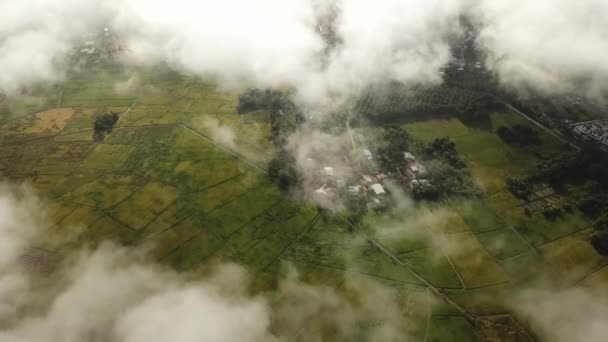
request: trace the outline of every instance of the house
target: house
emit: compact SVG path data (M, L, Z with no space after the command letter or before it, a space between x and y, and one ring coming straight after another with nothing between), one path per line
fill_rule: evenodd
M327 167L324 167L324 175L328 177L333 177L335 173L334 170L334 168L329 166L325 166Z
M403 152L403 156L405 161L408 162L415 162L416 160L415 156L412 153L408 152Z
M386 194L386 192L384 188L381 184L377 183L371 185L371 189L377 197L378 196Z
M349 186L348 188L348 192L349 196L356 198L357 198L360 196L361 190L361 186Z
M408 166L406 170L406 173L409 179L417 179L422 178L426 176L427 172L426 168L422 165L418 163L414 163L414 164Z

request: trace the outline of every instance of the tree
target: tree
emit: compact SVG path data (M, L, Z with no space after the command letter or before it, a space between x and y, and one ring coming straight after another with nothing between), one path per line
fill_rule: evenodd
M241 114L259 110L268 110L277 112L281 110L284 111L296 112L296 106L290 98L290 93L268 89L264 90L256 89L249 89L239 95L239 102L237 106L237 111Z
M268 172L270 179L278 185L280 189L287 191L298 183L298 175L296 167L296 160L289 152L282 150L277 153L277 155L270 162L268 168Z
M444 137L436 139L424 148L424 154L429 158L439 158L444 160L451 165L459 169L466 168L466 164L460 159L457 152L455 148L455 143L448 137Z
M119 117L118 113L110 112L111 113L106 113L96 117L94 124L94 137L96 141L100 141L104 139L106 134L111 132L116 122L118 121Z
M378 152L384 157L389 164L401 162L403 157L402 153L408 151L410 144L410 140L408 132L400 125L389 125L384 128L383 138L384 146Z
M463 123L476 126L489 126L490 122L490 113L504 111L505 105L496 99L490 96L485 96L470 103L465 107L461 108L458 112L458 117Z

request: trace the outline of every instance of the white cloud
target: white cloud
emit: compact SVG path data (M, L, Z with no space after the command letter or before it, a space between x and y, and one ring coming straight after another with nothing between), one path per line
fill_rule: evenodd
M291 340L297 333L307 340L320 340L325 328L334 331L340 338L349 339L362 333L368 334L370 339L406 340L407 336L399 307L394 300L396 293L389 288L370 279L347 275L345 284L349 289L348 296L330 287L308 285L301 281L295 269L291 268L287 277L281 278L271 306L269 298L251 295L249 291L249 274L240 266L232 264L220 264L203 279L193 280L148 260L146 253L138 248L127 248L105 243L95 250L87 250L66 257L49 278L43 279L21 269L19 259L25 248L42 236L45 229L44 207L30 190L1 186L0 191L0 240L6 248L0 249L0 319L3 323L0 327L0 342L74 342L91 341L148 342L173 340L222 342L235 341L276 341ZM361 324L370 320L379 323L372 329L361 331ZM356 292L358 301L355 305L351 298Z
M532 324L532 328L549 341L562 342L577 341L596 342L605 341L608 334L608 327L606 323L608 319L608 302L603 292L594 293L589 288L567 288L558 290L549 288L530 289L522 291L516 301L510 302L517 313L522 315Z
M0 90L14 92L37 81L56 80L63 76L65 57L84 34L97 32L105 25L113 27L124 41L135 63L164 61L185 72L207 77L216 77L227 85L238 86L245 84L264 86L288 85L297 88L301 99L309 103L339 99L355 94L364 86L380 81L399 81L407 83L440 83L439 69L451 59L448 43L449 36L459 31L459 17L473 12L481 26L481 46L488 56L487 63L505 85L519 90L528 89L550 94L577 91L593 96L605 95L608 79L608 70L603 61L608 54L608 4L602 0L569 1L565 0L516 1L498 0L386 0L376 1L354 0L243 0L211 1L175 0L170 2L158 0L61 0L1 0L0 8ZM328 52L317 29L320 18L327 17L328 9L336 9L337 16L332 26L342 42Z
M557 94L571 92L581 93L596 97L608 94L608 66L605 62L608 52L608 2L601 0L570 1L566 0L540 0L536 1L516 0L485 0L477 4L476 13L483 23L480 38L481 45L488 54L488 64L497 74L502 84L516 90L532 90L547 94Z

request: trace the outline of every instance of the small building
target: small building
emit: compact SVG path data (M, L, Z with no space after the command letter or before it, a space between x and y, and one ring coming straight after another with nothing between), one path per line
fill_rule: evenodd
M384 188L381 184L377 183L371 185L371 188L375 195L378 196L386 194L386 192Z
M418 179L423 177L426 176L427 172L426 168L422 165L418 163L414 163L414 164L408 166L406 171L408 178L413 179Z
M405 161L408 162L415 162L416 160L415 156L412 153L408 152L403 152L403 156Z
M334 168L330 166L325 166L323 170L324 171L324 175L328 177L333 177L335 173Z
M349 196L354 197L356 198L360 196L361 190L361 186L349 186L348 188L348 192Z

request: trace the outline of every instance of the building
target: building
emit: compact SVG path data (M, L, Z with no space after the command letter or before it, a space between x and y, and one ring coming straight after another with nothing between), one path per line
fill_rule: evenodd
M386 192L384 188L381 184L377 183L371 185L371 189L377 197L378 196L386 194Z
M423 178L427 175L427 171L425 167L422 165L418 163L413 163L406 168L406 173L408 177L409 178L413 180L414 179L418 179Z
M348 189L348 195L354 198L358 198L360 196L361 192L361 186L357 186L349 186Z
M415 162L416 160L415 156L412 153L408 152L403 152L403 156L405 161L408 162Z
M573 124L573 131L577 134L585 136L594 140L608 147L608 120L596 120L594 121L585 122Z

